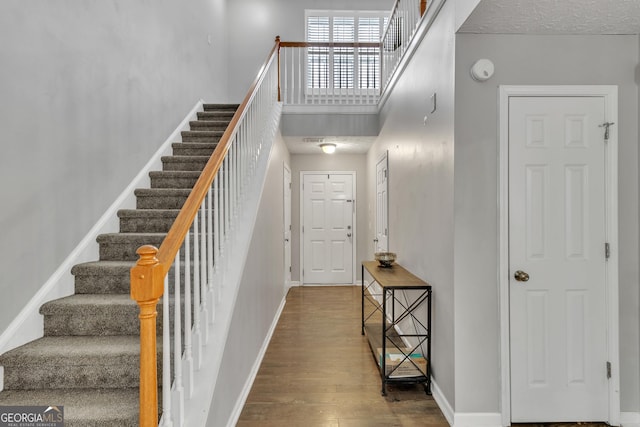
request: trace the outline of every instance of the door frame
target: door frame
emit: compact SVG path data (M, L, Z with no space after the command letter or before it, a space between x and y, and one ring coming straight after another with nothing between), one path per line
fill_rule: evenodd
M304 193L303 189L304 177L307 175L329 175L333 174L352 175L352 192L353 196L352 209L352 268L352 284L356 284L356 273L357 231L356 216L357 218L356 175L356 171L300 171L300 176L299 211L300 215L299 222L299 229L300 243L299 247L300 257L299 270L300 284L302 287L305 283L303 274L304 262L304 237L303 233L304 217Z
M498 274L500 321L501 402L502 425L511 425L510 339L509 248L509 199L508 194L509 175L508 126L510 97L604 97L606 121L616 123L610 129L609 141L605 151L605 207L606 239L610 246L611 254L606 264L607 326L607 356L612 365L611 377L608 384L609 406L609 418L607 422L611 425L619 425L620 413L619 335L618 228L618 115L618 87L614 85L572 85L530 86L502 85L498 88L499 113L498 118L499 145L498 149L499 163L498 189L499 205L499 240Z
M386 190L387 196L385 209L386 207L386 226L385 224L386 231L387 245L386 251L390 251L389 234L389 177L390 173L389 168L389 151L385 149L382 155L381 155L376 163L376 174L377 172L377 167L383 160L385 163L387 173L386 180ZM377 196L377 176L376 178L376 195L375 204L376 202L375 210L376 222L374 227L375 231L374 242L374 252L376 252L376 245L375 240L377 237L377 213L378 215L377 204L378 201Z
M290 166L285 162L283 162L283 228L285 236L283 236L283 240L286 235L286 212L288 207L289 213L289 226L291 226L292 220L292 208L291 204L292 200L292 174ZM291 268L292 235L292 230L289 230L289 243L288 247L290 264L288 267L286 264L287 255L286 257L287 246L285 242L284 246L284 277L285 295L292 286L292 281L286 279L291 278L292 271L287 272L287 268ZM289 191L289 206L287 206L286 199L286 192ZM289 175L288 189L287 190L286 171Z

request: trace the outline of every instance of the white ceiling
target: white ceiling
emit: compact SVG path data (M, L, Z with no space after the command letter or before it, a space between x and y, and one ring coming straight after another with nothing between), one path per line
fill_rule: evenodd
M464 33L511 34L640 34L640 0L482 0L475 10L458 31Z
M292 154L323 154L318 144L322 143L317 139L322 139L322 142L337 144L336 154L366 154L375 141L377 137L344 137L330 136L318 138L314 137L307 138L303 137L298 137L284 136L285 143ZM304 139L314 139L310 141Z

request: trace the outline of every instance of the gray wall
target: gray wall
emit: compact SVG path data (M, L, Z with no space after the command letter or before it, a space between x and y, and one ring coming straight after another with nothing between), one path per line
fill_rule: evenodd
M288 150L278 133L271 152L264 189L261 198L258 216L248 254L247 260L235 306L218 379L206 426L225 426L254 364L284 295L283 197L283 164L290 162Z
M366 154L335 154L331 155L323 154L306 155L300 154L291 154L292 183L292 281L300 281L301 268L300 263L300 192L301 188L300 177L300 171L356 171L356 263L355 267L358 280L361 275L360 266L363 260L367 258L367 241L374 238L367 233L367 210L369 206L369 201L366 189L367 175Z
M432 368L435 381L450 404L454 406L454 349L453 252L454 104L454 33L455 17L454 2L449 1L444 6L383 108L380 119L381 127L380 135L368 155L368 191L370 203L368 214L368 258L373 257L373 244L375 209L375 166L385 149L389 151L389 249L398 254L398 262L413 273L431 284L434 292L433 315ZM437 93L437 110L432 114L429 100L433 92ZM425 126L424 115L429 116Z
M0 257L3 269L0 284L0 331L4 330L19 311L49 277L200 98L217 101L226 100L227 71L220 58L226 57L226 0L195 0L185 7L183 1L169 0L151 3L142 1L116 0L106 2L69 0L28 2L8 0L0 3L0 122L3 153L0 157L0 197L3 207L0 211ZM210 33L212 44L206 42Z
M229 27L229 94L231 100L240 101L244 95L245 87L248 87L256 76L257 70L273 45L276 36L280 34L282 41L304 41L305 37L304 9L339 10L390 10L393 4L393 0L236 0L230 0L228 5L229 13L228 23Z
M455 261L455 280L456 412L500 412L499 325L497 274L497 216L498 132L497 125L498 85L610 84L619 85L619 207L621 390L622 411L639 411L640 403L638 259L638 90L634 78L638 63L638 36L538 36L459 34L456 38ZM492 79L484 83L474 82L469 76L469 68L478 58L489 58L495 63L496 72Z

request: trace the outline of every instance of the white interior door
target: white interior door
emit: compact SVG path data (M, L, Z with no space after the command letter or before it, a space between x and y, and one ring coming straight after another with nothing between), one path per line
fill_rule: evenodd
M608 415L606 268L605 247L606 237L605 206L605 144L601 125L605 120L605 106L603 97L510 97L509 102L509 217L511 420L515 422L607 421Z
M376 235L374 240L375 246L375 252L384 252L389 250L388 245L388 156L386 152L382 159L377 163L376 168Z
M303 174L303 218L302 222L303 260L302 284L332 284L353 283L353 243L355 237L353 223L353 218L355 209L353 197L353 174L334 174Z
M284 232L284 259L285 281L285 290L291 287L291 240L291 170L284 164L283 173L284 178L283 180L284 208L284 222L283 226Z

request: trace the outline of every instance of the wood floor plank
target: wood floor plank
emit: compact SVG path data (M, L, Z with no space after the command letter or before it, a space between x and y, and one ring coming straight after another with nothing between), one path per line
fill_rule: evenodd
M238 422L238 427L301 426L343 427L422 426L442 427L449 425L432 398L426 394L420 385L388 386L388 394L385 398L380 394L381 385L379 373L366 340L360 333L361 299L359 286L341 286L336 287L298 287L290 289L284 309Z

